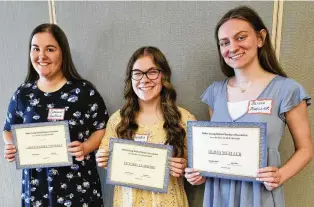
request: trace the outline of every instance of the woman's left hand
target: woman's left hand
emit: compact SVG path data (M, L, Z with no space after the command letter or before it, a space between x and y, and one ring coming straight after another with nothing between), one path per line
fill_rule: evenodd
M173 157L172 157L170 161L171 161L170 166L170 170L171 170L170 174L175 177L179 177L183 175L184 173L184 171L187 166L187 160L183 158Z
M68 151L71 152L71 155L74 156L77 161L83 161L84 159L84 150L83 143L78 141L75 141L71 142L68 146Z
M270 167L267 167L259 169L259 170L256 180L263 181L264 185L265 186L267 190L271 191L276 188L280 186L282 181L282 175L280 169L276 168L278 167L274 167L268 166Z

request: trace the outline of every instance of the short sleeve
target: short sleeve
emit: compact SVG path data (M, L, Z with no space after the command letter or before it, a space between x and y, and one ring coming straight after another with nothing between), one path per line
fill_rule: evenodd
M281 119L285 121L285 112L289 111L299 104L304 100L308 107L311 103L311 98L305 90L299 83L294 80L290 79L286 79L282 88L281 97L281 102L279 110L279 115Z
M118 110L109 118L106 129L106 132L101 142L101 143L100 147L109 149L109 141L111 137L117 137L116 134L116 130L115 132L116 127L120 120L120 110Z
M87 102L88 107L89 121L89 128L91 132L92 133L98 130L100 130L106 128L106 125L109 118L108 112L105 103L103 99L96 89L91 88L88 92L88 94L85 101Z
M17 90L13 95L10 100L8 108L5 119L4 129L2 130L7 131L11 131L11 125L16 124L22 124L23 122L23 112L18 110L19 100L18 95L20 91L18 88Z
M211 84L204 92L201 96L202 101L207 104L208 104L210 108L214 110L214 105L216 94L216 89L215 91L216 86L216 82L215 82Z

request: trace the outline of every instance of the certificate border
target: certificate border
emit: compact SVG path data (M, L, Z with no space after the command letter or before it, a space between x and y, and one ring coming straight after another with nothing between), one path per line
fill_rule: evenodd
M259 168L262 168L267 166L267 141L266 137L267 133L267 124L263 122L220 122L200 121L187 121L188 141L188 164L189 168L193 168L193 140L192 129L194 126L201 127L229 127L238 128L249 127L260 128L260 140L259 147L260 151L259 160ZM256 181L256 177L236 175L233 175L221 173L217 173L205 171L200 171L200 174L207 177L211 177L227 179L247 181L262 182L263 181Z
M14 145L15 145L17 151L15 156L16 164L16 169L31 168L39 168L54 167L71 166L73 163L72 157L70 153L68 153L68 160L67 162L53 163L55 164L47 163L40 164L26 165L22 165L20 162L20 156L18 148L18 142L16 136L16 129L37 127L48 126L62 125L65 127L66 143L67 145L71 143L70 138L69 128L68 125L68 121L57 121L55 122L43 122L39 123L21 124L11 125L11 131Z
M110 152L109 157L107 171L106 183L109 184L122 186L127 187L136 188L151 191L159 193L167 193L168 189L168 185L170 176L170 165L169 158L172 157L172 153L173 147L170 145L156 144L144 142L130 140L118 138L112 138L111 136L110 141L109 148ZM146 147L164 149L168 150L167 161L166 159L165 175L163 188L157 188L144 185L131 184L122 182L118 182L110 180L112 174L111 170L112 162L112 153L113 147L115 143L129 144L134 145L144 146Z

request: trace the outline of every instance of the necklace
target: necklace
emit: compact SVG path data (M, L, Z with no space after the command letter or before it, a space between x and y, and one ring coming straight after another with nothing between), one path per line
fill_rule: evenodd
M252 82L248 82L245 87L241 86L240 84L238 85L234 85L240 89L241 93L245 93L252 84Z

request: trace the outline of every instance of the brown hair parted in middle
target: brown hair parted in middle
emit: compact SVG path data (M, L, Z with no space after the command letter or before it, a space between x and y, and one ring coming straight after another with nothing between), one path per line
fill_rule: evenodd
M59 45L62 52L62 62L61 69L64 76L68 81L73 81L78 80L87 82L89 85L96 89L96 87L89 81L81 77L79 73L77 71L72 59L69 43L65 33L64 32L58 25L49 23L45 23L37 26L32 32L29 39L29 46L28 54L30 54L32 41L33 37L38 33L44 33L46 32L51 34L57 42ZM31 62L31 60L29 56L28 58L28 72L26 77L24 83L30 83L38 80L39 76Z
M51 34L55 39L58 43L61 49L62 53L62 64L61 68L63 74L67 80L83 80L88 82L88 81L82 78L77 71L75 67L73 62L67 37L63 31L59 26L55 24L46 23L44 24L38 25L32 32L30 36L29 43L29 49L28 54L30 53L31 49L31 45L33 37L38 33L42 33L46 32ZM31 62L30 58L28 58L28 73L25 79L25 83L33 82L39 79L39 76L35 70Z
M163 127L167 135L165 144L169 144L173 146L174 152L174 156L183 157L185 148L184 141L186 134L185 130L181 123L181 115L176 104L176 99L177 95L175 90L170 81L171 77L171 70L166 58L158 48L149 46L147 47L142 47L135 51L131 57L128 63L126 73L124 93L125 104L123 106L120 111L121 120L116 128L116 132L119 138L129 139L133 140L136 130L138 129L138 125L136 122L136 115L139 111L139 107L138 98L134 91L132 87L131 74L135 61L143 56L147 56L151 57L155 65L162 69L163 78L162 79L162 84L163 86L161 92L161 104L160 104L164 119Z
M270 34L264 23L258 14L254 10L247 6L239 6L235 8L228 11L220 20L217 24L215 30L215 37L219 55L221 69L225 76L230 77L235 76L234 71L224 60L220 52L219 40L218 36L218 32L221 26L226 22L231 19L238 19L243 20L249 23L256 32L258 34L261 30L265 30L267 34L262 47L258 49L258 58L260 65L261 63L262 68L269 72L274 74L278 74L284 77L287 77L286 73L282 69L276 57L275 52L272 46L271 41L269 34Z

